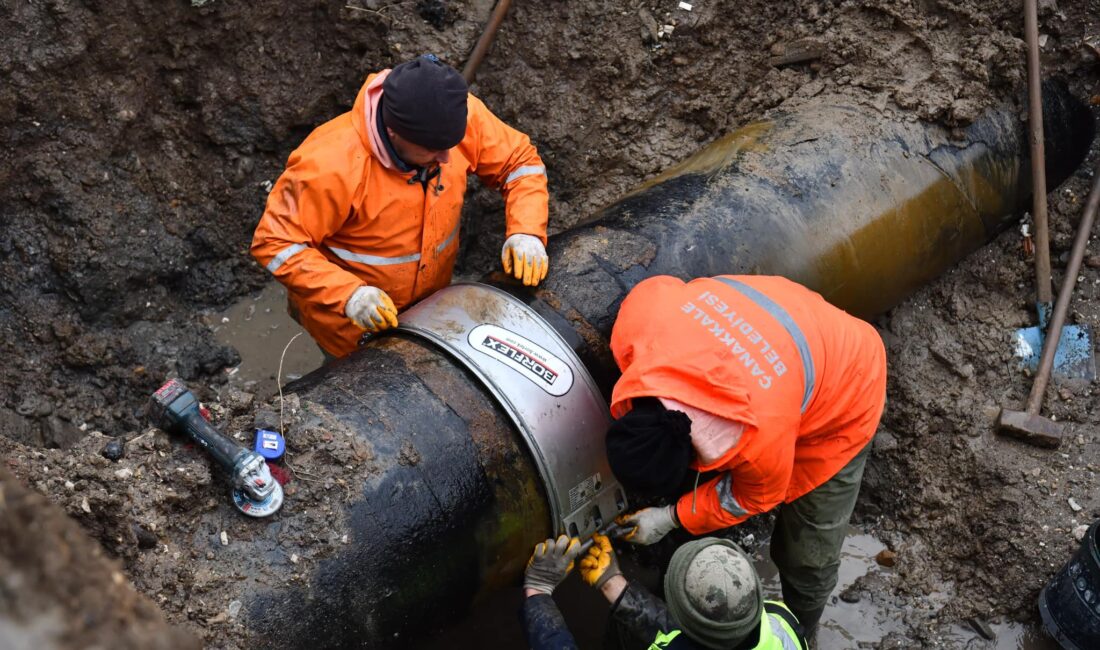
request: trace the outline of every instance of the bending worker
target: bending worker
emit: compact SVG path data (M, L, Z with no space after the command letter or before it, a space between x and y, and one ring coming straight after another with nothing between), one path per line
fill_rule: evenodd
M544 278L549 267L545 246L548 210L547 184L544 164L527 136L503 123L478 99L470 94L460 73L430 54L368 77L351 110L316 128L290 156L285 170L272 189L252 242L252 256L287 287L291 312L329 355L341 358L356 348L364 333L396 327L398 311L449 284L458 251L460 218L468 173L476 173L484 184L500 189L505 201L506 240L502 252L503 269L532 287Z
M673 555L663 581L666 604L637 583L624 579L608 536L596 535L594 543L580 563L581 579L600 590L611 605L612 619L632 637L632 646L654 650L686 650L698 648L717 650L804 650L808 648L797 620L783 604L764 600L761 584L749 558L732 541L708 537L684 544ZM526 572L523 619L529 645L534 650L566 650L577 646L550 594L571 570L578 547L577 540L564 536L537 545Z
M651 545L680 525L695 536L731 526L780 505L771 541L771 555L779 569L784 600L811 635L837 582L840 551L859 490L867 455L885 403L886 365L884 346L874 327L828 304L820 295L781 277L735 276L696 279L688 283L660 275L639 283L624 300L612 332L611 350L623 374L613 389L611 409L615 419L606 436L609 465L626 490L654 497L679 497L672 505L646 508L627 516L623 522L635 526L626 540ZM702 473L712 476L700 485Z

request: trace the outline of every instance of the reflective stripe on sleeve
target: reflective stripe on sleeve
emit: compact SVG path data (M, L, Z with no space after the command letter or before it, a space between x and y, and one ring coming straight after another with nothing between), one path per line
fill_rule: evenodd
M357 253L342 249L330 247L329 249L340 258L344 260L368 265L379 266L399 264L413 262L420 260L420 254L416 253L402 256L388 257Z
M735 517L742 517L749 514L741 505L734 496L732 491L731 476L731 472L726 472L721 477L716 485L716 489L719 503L723 510Z
M461 221L455 225L453 230L442 243L437 246L436 250L437 254L442 252L449 247L459 233L461 225Z
M540 165L530 165L528 166L523 166L518 168L508 175L504 182L504 185L524 176L540 174L545 176L545 167Z
M723 277L713 278L723 283L738 291L769 313L774 319L780 323L792 338L797 348L801 360L804 373L804 394L800 412L805 413L812 397L815 385L815 368L813 358L807 341L801 330L790 315L777 303L757 290L741 282Z
M764 601L765 616L770 622L770 628L774 636L779 638L784 650L807 650L809 646L802 632L803 628L795 616L783 603L776 601Z
M802 650L798 641L790 636L784 628L779 619L771 616L767 616L772 633L781 643L784 650Z
M280 251L265 267L269 272L273 273L285 263L289 258L308 247L306 244L298 243L289 246Z

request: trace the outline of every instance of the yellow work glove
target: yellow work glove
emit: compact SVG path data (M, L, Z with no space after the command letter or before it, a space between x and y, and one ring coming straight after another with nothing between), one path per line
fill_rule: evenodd
M536 545L533 553L527 564L524 583L525 589L529 589L550 595L559 583L564 580L573 567L575 558L580 549L579 539L561 535L556 540L548 539Z
M588 584L599 589L608 579L621 574L614 551L609 538L605 535L597 533L593 536L594 544L589 548L588 555L581 559L580 570L582 579Z
M368 285L364 285L356 289L347 302L345 308L345 315L360 327L370 332L377 332L398 326L397 311L391 298L382 290Z
M523 234L514 234L505 241L502 251L502 262L504 271L522 281L525 286L536 286L547 276L549 260L541 240L531 235Z

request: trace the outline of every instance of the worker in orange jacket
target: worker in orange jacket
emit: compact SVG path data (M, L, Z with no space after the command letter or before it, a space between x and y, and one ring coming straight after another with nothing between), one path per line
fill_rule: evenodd
M815 629L828 597L836 585L840 551L859 488L868 451L885 404L886 368L884 345L873 327L828 304L820 295L782 277L724 276L684 281L660 275L641 282L625 297L612 332L611 349L623 374L613 389L611 409L615 419L605 439L611 470L628 490L654 497L679 497L672 505L645 508L623 518L634 527L627 540L650 545L680 525L695 536L734 525L779 506L770 551L780 571L784 600L810 633Z
M498 120L480 100L470 94L460 73L430 54L368 77L351 110L316 128L290 156L285 170L271 190L264 213L256 229L251 249L254 258L287 287L290 310L329 356L342 357L353 351L364 335L397 326L398 311L449 284L458 251L460 216L468 174L475 172L484 184L500 189L505 201L506 240L502 252L503 269L530 286L537 285L547 274L546 238L548 199L545 165L527 136Z

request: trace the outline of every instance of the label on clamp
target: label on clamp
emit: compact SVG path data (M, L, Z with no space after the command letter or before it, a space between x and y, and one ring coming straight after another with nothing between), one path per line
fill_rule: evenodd
M468 335L468 342L474 349L509 366L547 393L559 397L566 394L573 385L573 372L566 362L530 340L514 332L492 324L482 324L473 328Z
M257 429L256 434L254 448L256 452L268 460L277 460L282 457L285 451L285 442L282 436L278 432L262 429Z
M601 475L597 472L581 482L569 489L569 507L570 511L576 511L586 502L596 495L602 489Z

